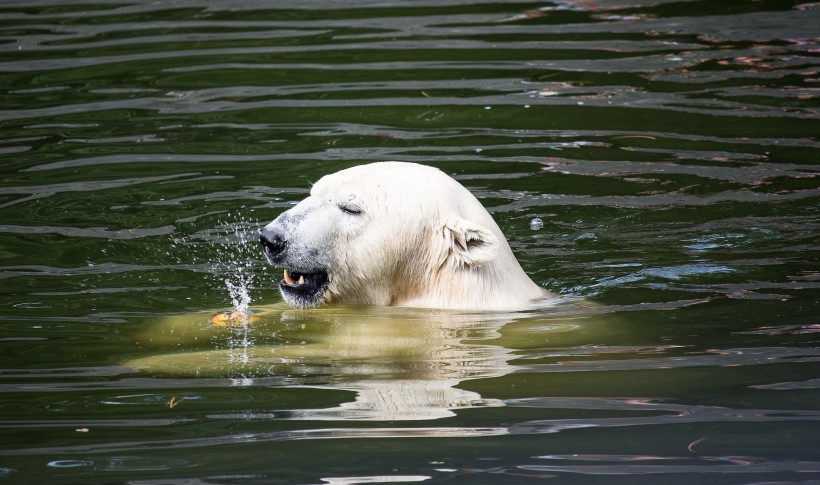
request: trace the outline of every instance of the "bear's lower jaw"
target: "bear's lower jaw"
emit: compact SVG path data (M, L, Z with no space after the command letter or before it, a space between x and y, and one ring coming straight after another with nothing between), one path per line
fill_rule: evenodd
M321 270L313 272L303 272L291 271L284 269L284 276L279 285L280 291L286 303L292 306L302 308L316 306L322 302L322 298L328 285L329 279L327 272Z

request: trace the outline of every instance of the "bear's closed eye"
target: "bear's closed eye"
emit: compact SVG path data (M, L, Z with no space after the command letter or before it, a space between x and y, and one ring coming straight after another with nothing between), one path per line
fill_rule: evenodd
M358 205L352 204L343 204L339 205L339 209L348 214L353 215L358 215L362 214L363 210Z

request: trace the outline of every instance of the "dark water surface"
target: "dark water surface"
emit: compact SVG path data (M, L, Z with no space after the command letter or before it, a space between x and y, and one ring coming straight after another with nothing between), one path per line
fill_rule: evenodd
M474 483L820 483L820 267L818 263L820 4L794 1L572 0L551 2L397 1L60 2L11 0L0 5L0 483L252 484ZM355 164L387 159L429 163L457 177L491 210L532 279L569 301L546 311L486 315L356 307L294 312L277 303L276 272L266 265L255 241L257 228L305 196L309 184L323 175ZM244 302L266 317L249 328L216 328L207 322L212 313Z

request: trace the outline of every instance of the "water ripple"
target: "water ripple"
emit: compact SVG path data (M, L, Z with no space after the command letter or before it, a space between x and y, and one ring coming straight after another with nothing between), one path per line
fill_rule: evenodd
M714 349L703 355L692 355L622 360L567 361L551 364L530 364L519 367L515 372L585 372L631 370L656 370L706 366L726 367L797 363L801 362L808 363L820 361L820 348L786 348L776 347L770 348L756 347L754 348L724 349ZM553 353L547 353L540 356L530 356L527 358L552 357ZM559 349L555 355L561 356L566 353Z
M183 448L197 448L215 446L288 441L339 439L417 438L463 438L506 435L507 431L503 428L415 427L417 428L369 428L365 429L349 428L335 428L304 430L295 430L275 432L252 432L199 438L147 441L132 441L47 447L10 450L0 450L0 456L32 455L107 453L161 449L169 450Z

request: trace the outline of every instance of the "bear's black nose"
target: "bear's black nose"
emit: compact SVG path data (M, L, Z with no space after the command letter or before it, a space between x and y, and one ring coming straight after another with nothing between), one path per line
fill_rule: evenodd
M287 242L278 234L263 228L260 234L260 241L267 256L272 259L280 255L284 250Z

